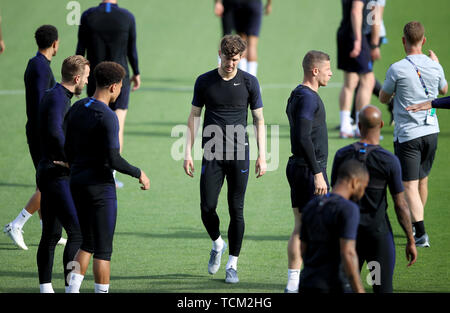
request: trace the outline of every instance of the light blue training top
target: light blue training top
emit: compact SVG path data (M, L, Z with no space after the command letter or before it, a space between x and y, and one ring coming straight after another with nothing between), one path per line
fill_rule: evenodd
M391 65L386 74L386 77L382 89L386 93L391 94L395 93L394 100L394 109L393 111L395 124L394 133L394 141L404 142L435 133L439 133L439 126L435 110L421 111L414 113L405 109L408 106L437 98L439 91L444 88L447 84L442 66L423 54L416 54L407 56L416 66L420 72L429 94L427 96L418 74L414 66L405 58Z

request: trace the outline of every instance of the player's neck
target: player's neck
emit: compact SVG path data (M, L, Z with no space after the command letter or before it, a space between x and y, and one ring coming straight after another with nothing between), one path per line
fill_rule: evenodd
M423 54L422 50L422 46L408 46L405 48L407 55L418 55Z
M346 184L346 183L341 181L341 182L335 185L332 192L334 194L336 194L344 198L345 199L349 200L351 195L351 192Z
M109 103L111 98L110 94L108 90L104 90L100 89L97 88L93 96L91 97L99 101L104 103L109 106Z
M378 132L370 132L367 134L363 135L360 141L362 143L364 143L372 145L379 145L380 137L380 133Z
M104 0L101 2L106 3L117 4L117 0Z
M53 56L53 52L52 49L40 49L39 52L40 53L45 56L48 61L51 61Z
M60 84L65 88L71 92L72 93L76 92L75 91L75 89L76 85L69 82L65 82L63 80Z
M317 92L319 88L319 84L316 80L310 79L309 79L305 77L302 83L303 86L307 86L308 87L314 91Z
M233 79L237 74L237 68L232 72L228 73L224 71L223 70L220 66L218 69L218 72L222 79L226 81Z

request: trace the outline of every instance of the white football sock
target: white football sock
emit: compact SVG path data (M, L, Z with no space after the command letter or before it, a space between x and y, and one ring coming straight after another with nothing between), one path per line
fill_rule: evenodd
M109 291L109 284L99 284L95 283L95 293L108 293Z
M84 279L84 275L79 274L75 273L71 273L70 276L69 285L67 289L67 293L79 293L80 291L79 292L83 279Z
M24 225L32 215L28 212L27 212L25 208L19 213L19 214L16 218L12 223L13 226L22 229Z
M224 245L224 242L221 236L218 236L220 237L216 240L212 242L212 249L218 252L222 250Z
M232 268L236 270L237 270L237 265L238 257L230 255L229 258L229 259L226 265L226 269Z
M242 58L239 63L238 68L244 71L248 71L248 63L246 58Z
M340 120L341 122L340 127L340 131L345 133L350 134L352 133L351 118L351 112L349 111L340 111Z
M288 280L286 288L291 291L293 291L298 290L300 278L300 269L288 269Z
M40 293L55 293L52 286L52 283L43 283L45 284L40 284Z
M249 61L247 65L247 69L248 73L256 77L257 75L258 62L256 61Z

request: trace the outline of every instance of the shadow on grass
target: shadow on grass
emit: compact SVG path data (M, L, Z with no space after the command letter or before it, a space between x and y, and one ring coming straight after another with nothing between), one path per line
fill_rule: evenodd
M139 276L121 276L111 275L111 281L130 280L148 280L148 285L139 288L133 287L129 289L111 288L111 292L120 293L168 293L191 292L218 292L243 293L251 291L273 292L275 290L283 290L284 284L248 282L242 281L238 284L234 285L226 284L223 277L210 279L208 275L196 275L180 273L173 273L171 274L145 275ZM0 271L0 279L9 278L27 278L38 280L38 272ZM26 288L13 287L9 288L1 288L1 292L12 293L35 293L39 292L39 288ZM93 281L93 275L89 274L85 276L85 283L82 287L82 290L92 287L90 283ZM63 280L63 273L53 274L53 281Z
M181 230L170 233L158 233L136 232L116 232L115 235L118 236L132 236L146 238L176 239L204 239L209 237L206 232L200 232L185 230ZM289 235L244 235L244 240L263 241L289 241Z

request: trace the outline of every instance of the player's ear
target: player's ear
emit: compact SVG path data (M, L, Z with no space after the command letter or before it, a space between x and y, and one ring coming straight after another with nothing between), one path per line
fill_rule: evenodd
M422 41L422 46L424 46L426 42L426 38L425 35Z
M385 121L381 120L380 127L380 129L384 127L384 122Z
M314 67L312 71L313 75L313 76L317 76L319 73L319 69L316 67Z

